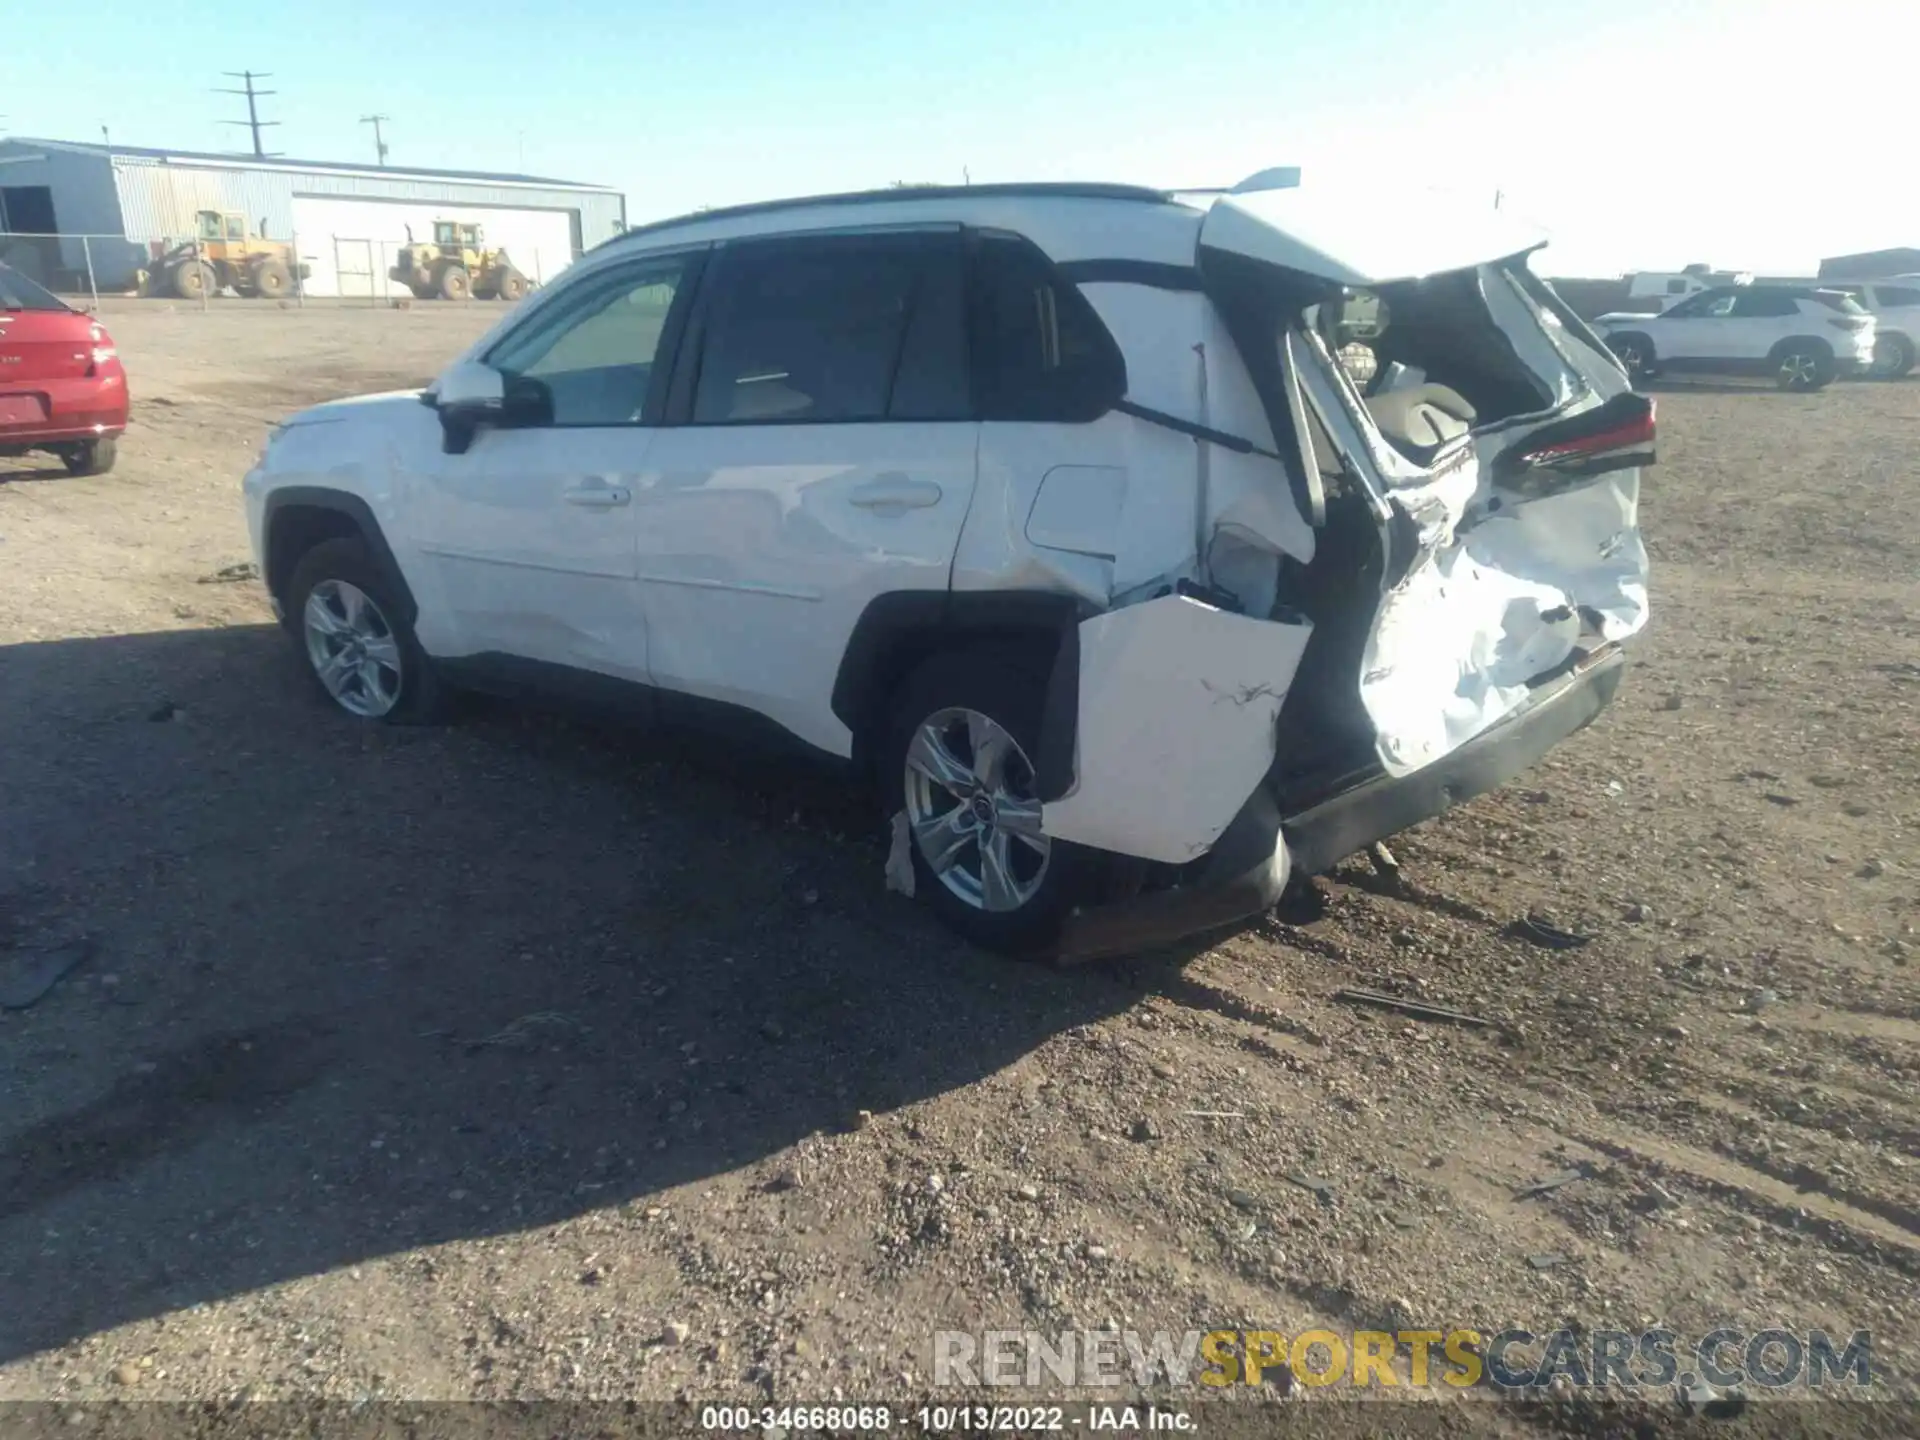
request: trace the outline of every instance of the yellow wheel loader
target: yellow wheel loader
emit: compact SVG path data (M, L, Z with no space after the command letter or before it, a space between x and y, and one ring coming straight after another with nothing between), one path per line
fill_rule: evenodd
M203 209L196 216L196 240L168 248L156 242L151 262L140 274L141 294L195 299L227 289L242 297L276 299L292 293L296 277L302 281L310 277L310 267L300 263L290 242L271 240L250 232L244 215Z
M400 250L389 277L406 286L416 298L458 300L472 297L513 302L521 298L529 287L525 276L515 268L504 249L486 249L482 226L438 220L432 244L415 242L409 227L407 245Z

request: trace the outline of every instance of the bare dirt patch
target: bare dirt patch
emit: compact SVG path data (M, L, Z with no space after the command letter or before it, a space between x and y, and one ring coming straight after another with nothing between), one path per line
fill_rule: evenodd
M859 799L781 772L739 768L676 742L489 706L444 731L363 731L312 699L254 584L217 578L248 555L236 486L271 420L306 401L422 381L498 312L484 307L290 311L112 307L139 408L116 474L87 481L0 461L0 955L73 942L90 957L35 1007L0 1017L0 1398L168 1396L925 1396L934 1328L1529 1325L1873 1329L1877 1375L1910 1396L1920 1259L1920 850L1920 523L1911 504L1920 384L1841 386L1817 397L1706 388L1661 394L1662 459L1644 497L1656 616L1617 705L1529 777L1399 841L1399 882L1352 863L1323 883L1324 909L1168 955L1060 974L969 953L882 886L879 839ZM1472 1012L1491 1026L1419 1021L1335 998L1358 986ZM1578 950L1541 949L1512 928L1530 914L1595 938ZM1528 1183L1574 1166L1587 1178L1526 1199Z

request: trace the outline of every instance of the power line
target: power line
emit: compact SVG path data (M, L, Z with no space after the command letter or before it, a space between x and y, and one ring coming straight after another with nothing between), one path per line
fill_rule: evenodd
M243 79L244 89L218 88L211 93L239 95L247 99L248 119L244 121L222 121L223 124L247 126L250 130L254 157L267 159L269 155L262 143L261 130L280 124L274 121L261 121L258 116L257 99L277 94L277 92L256 90L254 81L271 77L268 73L243 72L221 72L229 77Z
M383 140L382 127L383 122L390 122L393 117L383 114L375 114L362 117L360 123L373 125L377 156L377 163L381 166L385 166L390 147Z

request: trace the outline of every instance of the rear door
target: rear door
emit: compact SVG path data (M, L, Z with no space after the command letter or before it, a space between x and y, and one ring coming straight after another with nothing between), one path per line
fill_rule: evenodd
M1779 342L1805 330L1799 305L1792 293L1773 289L1749 288L1736 293L1729 321L1724 327L1727 338L1726 357L1742 361L1765 361Z
M0 266L0 431L34 429L49 420L48 383L84 379L93 368L96 332L91 320L11 268Z
M951 225L803 235L731 242L715 255L675 376L667 427L659 432L634 496L640 594L649 630L652 674L661 688L758 712L818 749L845 756L852 735L830 708L832 684L855 624L874 597L894 590L944 591L974 488L978 434L966 375L962 231Z

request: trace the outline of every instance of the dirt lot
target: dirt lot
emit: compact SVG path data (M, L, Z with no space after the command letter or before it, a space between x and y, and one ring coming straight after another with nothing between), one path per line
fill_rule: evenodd
M424 380L497 309L283 310L109 306L139 406L116 474L89 481L0 460L0 969L69 942L89 957L36 1006L0 1017L0 1397L927 1397L934 1329L1553 1326L1873 1330L1876 1376L1904 1396L1920 1389L1908 1324L1920 1321L1920 848L1920 515L1912 501L1920 384L1846 386L1812 397L1726 387L1668 393L1642 518L1656 564L1653 623L1617 706L1525 780L1403 838L1398 886L1355 863L1320 884L1325 907L1174 955L1060 973L972 954L882 887L882 850L860 802L816 781L739 766L679 742L492 706L443 731L361 730L309 694L255 584L210 578L247 557L237 486L271 420L305 401ZM1334 998L1358 985L1474 1012L1490 1027L1418 1021ZM1508 928L1531 911L1597 937L1579 950L1539 949ZM1519 1200L1528 1182L1585 1165L1586 1178Z

